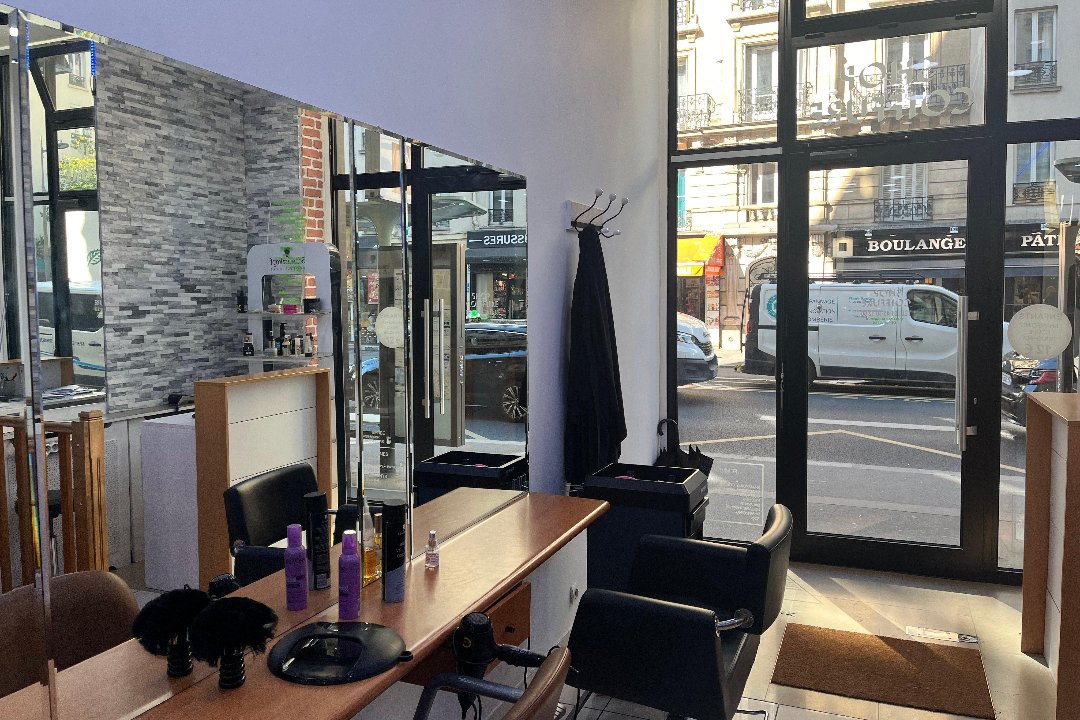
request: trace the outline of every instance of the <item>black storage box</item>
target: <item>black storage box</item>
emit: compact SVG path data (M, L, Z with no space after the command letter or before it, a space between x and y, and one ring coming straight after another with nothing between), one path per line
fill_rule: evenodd
M653 534L702 539L708 488L707 477L696 469L635 465L614 463L587 477L579 494L584 497L606 500L612 505L609 510L588 528L588 585L592 587L626 591L638 540L642 535Z
M415 504L419 506L456 488L469 487L508 490L528 490L528 463L526 455L497 454L465 451L452 451L431 458L418 464L414 473Z

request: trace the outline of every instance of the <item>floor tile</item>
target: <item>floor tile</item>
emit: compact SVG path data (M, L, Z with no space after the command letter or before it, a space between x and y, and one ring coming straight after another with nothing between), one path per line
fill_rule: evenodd
M865 720L878 720L878 703L859 699L851 698L773 684L770 687L765 700L793 708L800 708ZM778 713L778 720L803 720L796 714L786 715L787 710L781 707Z
M667 712L629 702L616 698L612 698L603 711L602 720L619 720L618 716L638 718L645 720L666 720Z
M1040 660L1017 652L997 653L985 651L981 654L993 705L997 714L997 720L1050 720L1054 717L1056 685L1050 671Z
M611 698L607 696L594 693L590 693L583 704L584 707L603 709L607 706Z
M830 712L825 712L803 708L781 705L779 705L776 720L851 720L851 717Z
M879 705L879 720L971 720L970 717L929 711L907 707L891 705L883 703Z
M564 716L566 720L598 720L603 713L603 709L585 707L581 708L578 713L575 719L572 713L573 711L573 706L570 706L571 714Z
M847 600L835 598L832 601L840 611L859 624L861 630L872 634L928 642L937 642L927 638L917 638L908 636L906 630L908 626L955 632L965 634L976 634L976 627L967 605L950 608L927 609L898 605L891 605L860 600Z

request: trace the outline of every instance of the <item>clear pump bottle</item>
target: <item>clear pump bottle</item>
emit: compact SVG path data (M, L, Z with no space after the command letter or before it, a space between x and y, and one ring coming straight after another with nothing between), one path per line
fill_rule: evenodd
M434 569L438 569L440 562L440 553L436 535L436 531L433 529L429 531L428 541L425 553L425 568L430 570Z

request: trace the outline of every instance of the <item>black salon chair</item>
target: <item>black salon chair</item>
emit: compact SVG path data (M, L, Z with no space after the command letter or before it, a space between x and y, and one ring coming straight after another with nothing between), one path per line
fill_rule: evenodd
M246 585L284 568L284 548L268 547L286 538L288 524L303 524L304 508L304 494L318 490L314 469L307 463L299 463L252 477L237 484L223 492L231 552L235 560L234 573L240 585Z
M573 659L568 685L698 720L730 720L735 715L763 633L770 627L780 613L786 583L792 528L791 512L779 503L769 510L763 536L749 544L723 543L653 535L644 536L639 542L627 593L592 588L583 594L568 643Z

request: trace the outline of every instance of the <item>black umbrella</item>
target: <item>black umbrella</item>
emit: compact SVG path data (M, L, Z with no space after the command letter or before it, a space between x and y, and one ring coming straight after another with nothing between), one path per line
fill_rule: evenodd
M686 468L700 470L706 477L710 474L714 460L702 452L699 446L688 445L686 450L682 449L679 440L677 421L666 417L657 424L657 437L664 437L664 426L669 426L664 450L660 452L653 466Z

